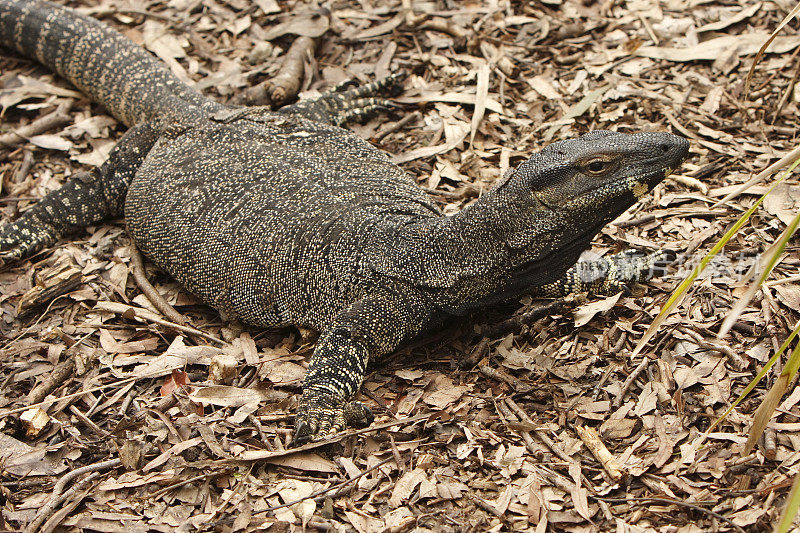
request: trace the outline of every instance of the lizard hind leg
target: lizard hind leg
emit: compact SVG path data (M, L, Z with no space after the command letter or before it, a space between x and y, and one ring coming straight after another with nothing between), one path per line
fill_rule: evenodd
M0 227L0 258L17 259L30 256L53 244L60 236L108 218L121 215L128 186L143 160L158 137L158 128L152 123L143 123L128 130L111 152L107 161L95 169L75 175L59 189L48 194L14 221Z
M362 86L353 86L355 82L349 81L345 82L318 97L309 99L281 108L279 112L289 114L295 114L319 122L341 126L356 120L363 120L396 106L388 100L376 96L384 94L395 95L401 91L403 75L398 73Z

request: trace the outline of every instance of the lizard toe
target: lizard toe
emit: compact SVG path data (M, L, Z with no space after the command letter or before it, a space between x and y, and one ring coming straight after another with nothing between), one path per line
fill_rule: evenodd
M374 420L374 415L369 407L365 404L359 401L351 401L345 405L343 413L344 419L348 426L357 427L365 427L371 424Z
M310 442L316 432L316 426L312 425L311 421L303 419L299 419L300 415L298 415L295 424L294 436L292 442L292 446L299 446Z
M320 387L308 387L304 389L299 408L295 420L295 432L293 444L297 445L327 437L341 431L348 425L349 421L363 418L365 412L371 413L368 408L359 402L347 402L345 397L341 394ZM362 408L353 406L353 404L361 404Z

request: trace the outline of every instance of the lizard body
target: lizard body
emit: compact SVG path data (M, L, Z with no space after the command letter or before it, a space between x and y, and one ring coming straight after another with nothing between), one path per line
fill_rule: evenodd
M369 360L389 352L443 319L529 291L560 293L576 290L615 291L628 282L641 280L664 253L635 258L625 253L590 265L600 273L587 281L573 265L600 229L638 200L687 157L688 142L668 133L621 134L597 130L576 139L553 143L511 172L490 191L455 216L444 216L427 194L383 152L338 125L383 105L371 96L397 81L393 79L323 96L272 112L262 108L233 107L212 101L173 77L164 65L114 31L77 12L40 0L0 0L0 43L39 59L105 106L130 128L102 166L76 177L0 230L0 250L13 257L24 257L54 243L64 233L113 216L125 215L127 228L137 246L191 291L229 318L268 328L292 323L321 331L305 382L295 426L299 440L323 436L371 416L361 403L349 401L360 385Z

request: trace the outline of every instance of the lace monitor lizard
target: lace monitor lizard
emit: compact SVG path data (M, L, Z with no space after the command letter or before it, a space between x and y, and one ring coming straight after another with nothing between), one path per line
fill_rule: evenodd
M211 100L176 78L159 60L100 22L67 8L40 0L0 0L0 43L38 60L83 90L129 128L102 166L76 176L0 230L0 249L6 257L23 258L52 245L63 234L124 213L128 231L139 248L187 288L226 317L265 328L293 324L321 331L309 366L295 423L296 441L325 437L349 424L372 420L365 405L351 399L363 380L368 361L421 334L444 317L456 315L527 292L560 293L589 290L606 293L646 277L655 262L664 260L664 252L637 256L627 253L576 265L579 256L603 226L623 212L683 162L688 152L688 141L667 133L623 134L597 130L578 138L552 143L507 174L490 191L457 214L445 217L430 197L384 153L342 127L348 121L382 108L388 102L375 97L398 81L394 78L357 88L346 88L275 111L226 105Z

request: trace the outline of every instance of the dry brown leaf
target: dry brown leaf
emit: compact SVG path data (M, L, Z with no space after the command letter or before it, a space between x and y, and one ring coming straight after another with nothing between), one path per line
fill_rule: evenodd
M397 507L402 503L408 499L411 494L422 481L426 479L426 474L422 469L416 468L407 472L399 479L395 485L388 503L392 507Z
M339 473L339 469L334 462L315 453L302 453L281 457L266 459L265 462L273 465L286 467L309 472L321 472L335 474Z
M732 35L714 38L691 47L680 48L645 46L638 48L633 54L654 59L663 59L676 62L684 62L700 60L715 60L721 55L734 49L739 56L754 55L761 45L770 37L768 33L751 33L750 34ZM769 50L770 53L779 54L789 52L800 46L800 42L795 38L789 37L776 38Z
M622 294L623 293L618 293L618 294L593 302L583 305L574 312L574 321L575 327L580 327L588 323L596 314L606 312L615 306Z
M43 134L41 135L36 135L29 138L28 141L37 146L47 149L63 151L66 151L73 147L73 143L70 141L58 135Z
M734 15L715 22L703 25L696 30L698 33L712 31L718 31L750 18L759 11L763 4L762 2L758 2L747 7Z
M67 468L62 459L55 454L49 454L44 446L33 447L3 433L0 433L0 458L3 462L3 470L11 475L24 477L31 476L37 476L56 475L63 472Z
M212 386L197 388L188 395L192 401L205 405L213 405L225 407L239 407L247 404L264 402L271 397L264 392L257 389L236 387L223 385L214 385Z
M266 41L271 41L285 35L289 34L314 38L321 36L328 30L330 23L330 18L319 13L310 13L300 14L290 13L285 16L283 21L267 30L263 37Z
M203 442L203 438L198 436L178 443L169 448L147 463L142 469L143 472L147 472L156 468L162 465L172 457L179 455L186 450L194 447Z
M488 96L489 84L490 68L488 63L484 62L478 66L475 108L471 121L470 132L470 147L472 146L475 135L486 110L486 103Z

